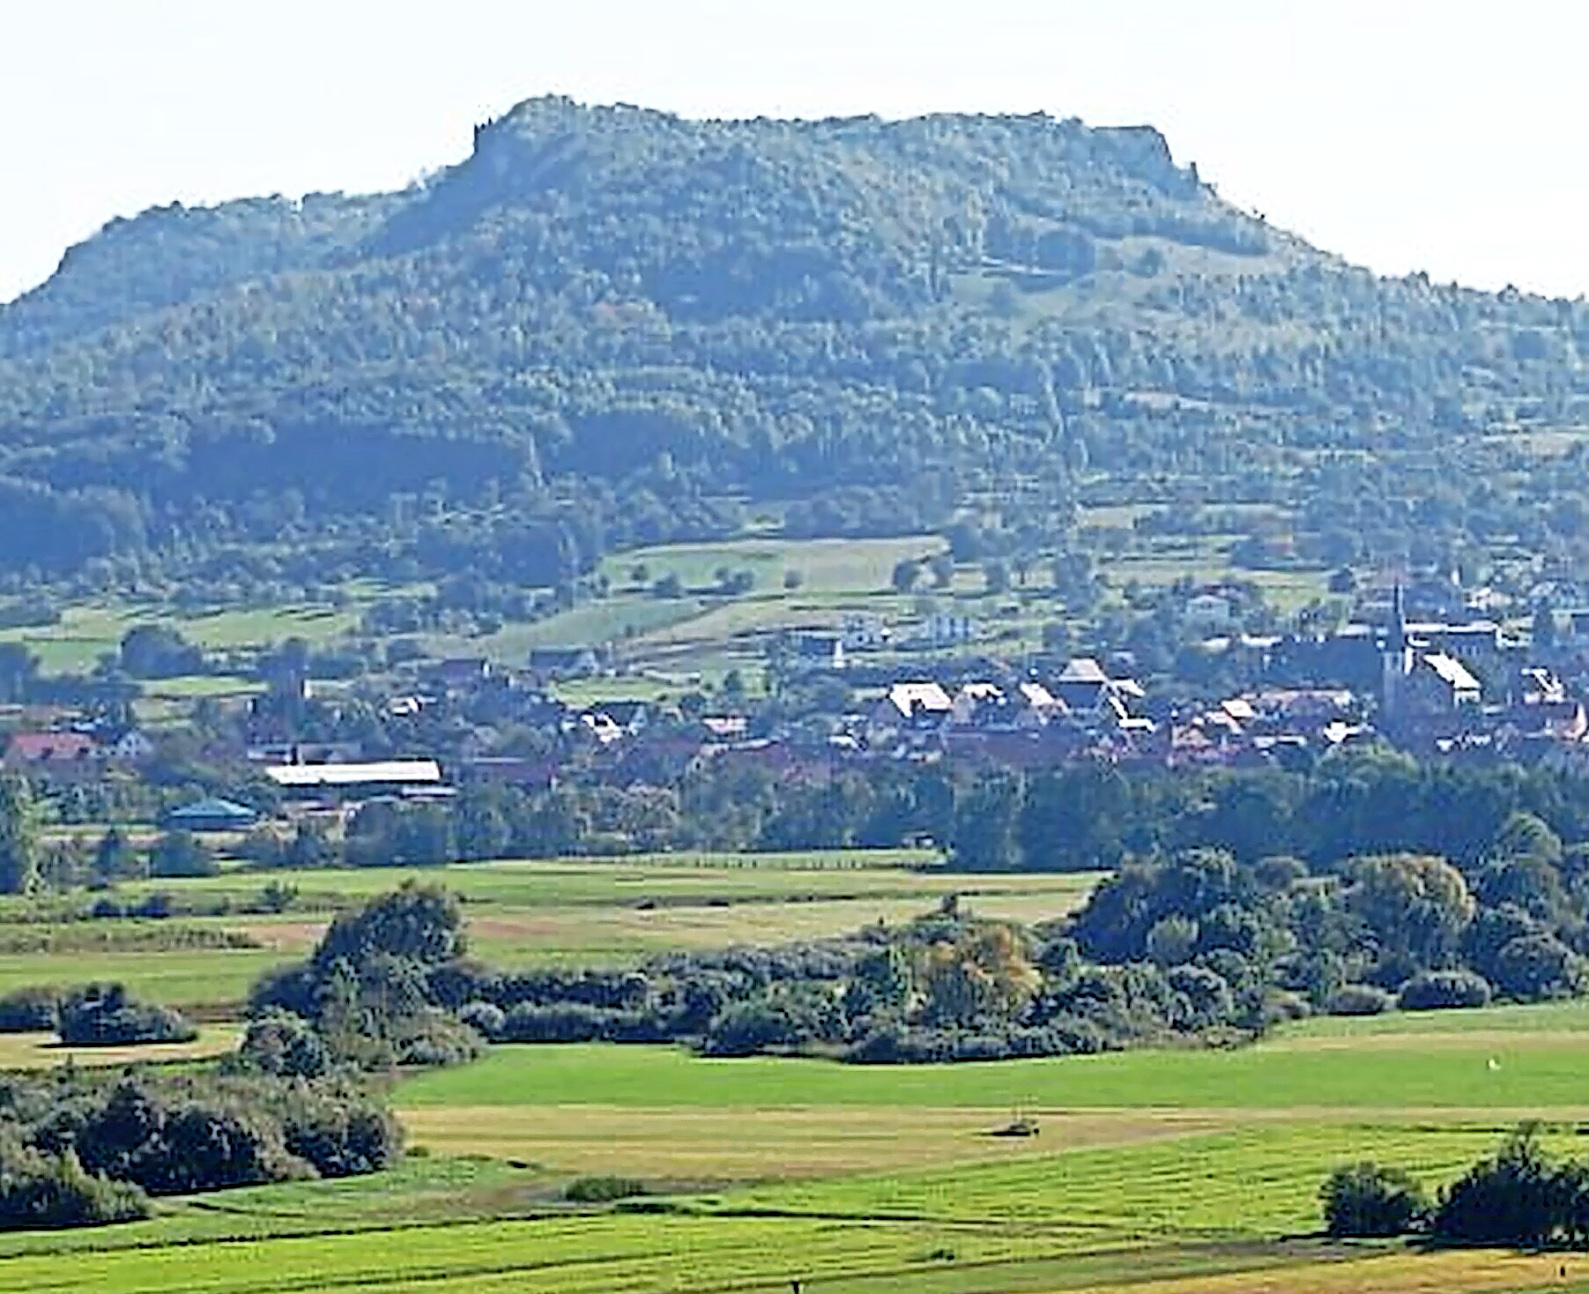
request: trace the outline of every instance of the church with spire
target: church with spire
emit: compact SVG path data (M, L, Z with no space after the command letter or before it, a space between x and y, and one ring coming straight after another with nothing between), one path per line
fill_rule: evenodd
M1406 681L1413 671L1414 657L1407 630L1403 589L1399 581L1393 587L1391 617L1381 652L1381 709L1386 716L1395 717L1403 712L1405 705Z
M1470 709L1476 711L1482 699L1482 683L1463 662L1444 650L1436 650L1428 641L1421 641L1407 621L1403 588L1399 582L1393 588L1390 619L1381 646L1380 726L1388 732L1403 734L1414 728L1447 727Z

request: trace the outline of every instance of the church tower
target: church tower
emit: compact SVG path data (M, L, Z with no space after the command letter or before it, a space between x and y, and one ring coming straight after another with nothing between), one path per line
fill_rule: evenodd
M1399 717L1405 708L1406 696L1406 682L1413 669L1413 655L1407 634L1402 587L1398 581L1393 590L1391 622L1382 651L1382 663L1381 698L1383 715L1392 719Z

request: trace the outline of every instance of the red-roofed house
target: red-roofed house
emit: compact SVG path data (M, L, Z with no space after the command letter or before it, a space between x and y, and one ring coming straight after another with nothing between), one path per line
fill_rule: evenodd
M97 759L101 753L98 743L86 734L71 732L46 732L42 733L20 733L13 736L6 748L3 763L8 770L79 768Z

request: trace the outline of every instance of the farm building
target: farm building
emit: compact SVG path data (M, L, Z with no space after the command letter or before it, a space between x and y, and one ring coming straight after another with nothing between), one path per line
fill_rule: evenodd
M265 775L276 785L289 792L388 791L440 786L443 780L439 764L433 759L418 759L351 763L293 764L265 768Z
M192 831L224 831L245 830L253 827L259 816L251 807L228 800L216 798L207 798L167 813L164 824L173 829Z

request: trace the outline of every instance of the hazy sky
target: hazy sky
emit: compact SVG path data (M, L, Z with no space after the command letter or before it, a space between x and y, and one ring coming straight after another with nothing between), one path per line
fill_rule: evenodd
M385 0L0 0L0 301L47 277L64 249L110 218L174 199L200 203L256 193L395 187L466 154L473 125L532 95L562 92L587 101L624 101L700 116L1041 110L1098 124L1152 123L1229 198L1375 269L1572 295L1588 293L1589 81L1583 74L1589 6L1526 0L1492 3L1245 0L963 0L959 3L808 0L799 4L573 0Z

